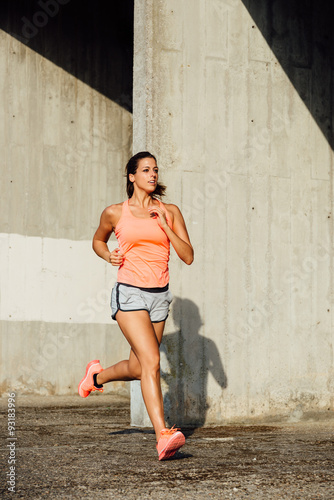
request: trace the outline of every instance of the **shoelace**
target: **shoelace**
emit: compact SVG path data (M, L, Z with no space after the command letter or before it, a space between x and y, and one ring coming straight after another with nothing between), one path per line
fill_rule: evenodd
M161 436L167 435L171 435L175 433L180 430L180 428L176 428L174 424L173 427L169 429L163 429L161 432Z

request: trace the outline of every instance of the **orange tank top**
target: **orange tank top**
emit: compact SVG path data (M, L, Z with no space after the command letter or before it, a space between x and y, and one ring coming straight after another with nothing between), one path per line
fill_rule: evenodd
M115 228L115 233L119 246L120 250L124 255L123 262L118 271L117 277L117 281L139 287L149 288L162 287L166 286L169 281L169 275L168 264L170 252L170 243L166 234L159 225L156 218L139 218L134 216L131 212L129 206L129 199L123 202L121 216ZM172 227L172 223L167 211L162 202L157 200L166 214L166 219L169 227Z

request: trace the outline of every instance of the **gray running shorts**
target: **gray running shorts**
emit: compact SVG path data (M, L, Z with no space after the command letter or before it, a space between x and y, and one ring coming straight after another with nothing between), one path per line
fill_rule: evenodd
M170 305L173 299L173 295L169 290L167 285L163 288L152 288L146 289L120 283L116 283L112 290L111 297L111 301L112 319L116 320L116 314L119 310L124 311L135 311L144 310L148 311L152 323L160 322L167 319Z

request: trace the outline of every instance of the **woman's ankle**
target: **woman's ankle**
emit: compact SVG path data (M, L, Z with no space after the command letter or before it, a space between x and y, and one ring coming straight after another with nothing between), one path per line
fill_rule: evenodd
M159 426L155 429L155 431L157 443L160 438L161 436L161 431L166 428L165 424L163 427Z
M98 380L99 374L99 373L95 374L94 373L93 378L95 387L99 387L98 388L102 387L103 384Z

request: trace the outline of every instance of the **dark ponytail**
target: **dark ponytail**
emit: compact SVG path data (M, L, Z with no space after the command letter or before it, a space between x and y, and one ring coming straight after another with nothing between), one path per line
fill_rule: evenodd
M151 158L156 161L155 156L150 153L146 151L147 152L140 152L135 155L131 157L126 166L126 172L127 184L126 188L128 199L132 197L134 190L133 183L129 179L129 174L135 174L137 170L139 161L145 158ZM167 187L163 185L158 183L154 192L150 194L151 198L156 196L161 197L165 195L166 188Z

